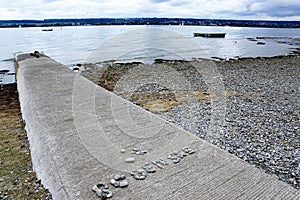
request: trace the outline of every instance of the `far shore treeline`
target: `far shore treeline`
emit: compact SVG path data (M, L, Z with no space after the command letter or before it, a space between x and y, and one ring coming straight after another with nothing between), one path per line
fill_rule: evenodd
M21 27L35 27L58 26L72 26L105 25L182 25L205 26L225 26L248 27L258 27L281 28L300 28L300 21L284 21L252 20L233 20L217 19L213 19L175 18L85 18L80 19L55 19L33 20L0 20L0 28Z

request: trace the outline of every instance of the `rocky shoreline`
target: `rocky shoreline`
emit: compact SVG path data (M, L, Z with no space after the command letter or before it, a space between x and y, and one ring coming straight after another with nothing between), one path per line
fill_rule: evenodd
M271 58L245 58L236 60L222 61L194 60L189 62L183 61L176 61L156 60L155 64L147 65L140 63L125 63L127 64L109 62L83 65L81 74L101 86L121 96L171 122L223 149L256 167L263 169L267 173L275 175L281 180L300 190L300 142L299 105L300 93L299 89L300 81L300 57L292 56ZM210 135L210 126L217 120L222 121L217 131Z
M40 180L37 178L32 166L28 139L25 131L20 109L17 89L17 85L15 82L14 84L0 85L0 137L0 199L37 199L50 200L52 197L49 191L43 187Z

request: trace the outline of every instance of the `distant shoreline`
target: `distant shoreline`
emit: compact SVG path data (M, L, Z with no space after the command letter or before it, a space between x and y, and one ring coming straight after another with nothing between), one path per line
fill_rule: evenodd
M184 18L87 18L85 19L55 19L33 20L0 20L0 28L7 28L30 27L45 27L76 26L84 26L123 25L174 25L197 26L220 26L243 27L249 27L272 28L300 28L300 21L281 21L259 20L240 20L218 19L206 19Z

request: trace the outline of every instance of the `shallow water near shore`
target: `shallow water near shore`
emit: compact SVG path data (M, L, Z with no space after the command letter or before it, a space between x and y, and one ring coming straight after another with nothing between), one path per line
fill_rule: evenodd
M14 62L11 60L8 60L4 61L0 61L0 67L1 65L0 72L0 84L5 84L14 83L15 81L15 71ZM1 74L1 70L9 70L9 72L7 73L2 72Z
M185 39L190 40L200 47L196 50L187 46L184 47L186 52L190 52L191 58L195 56L195 51L197 51L196 58L210 58L212 57L225 59L243 57L268 57L280 55L288 55L299 50L299 29L254 28L238 27L192 26L80 26L78 27L56 27L50 32L43 32L41 28L10 28L0 29L0 33L2 41L0 48L1 53L0 58L0 70L9 69L11 74L13 67L13 62L11 60L16 52L32 52L36 50L43 52L59 62L66 65L86 62L90 54L100 45L110 39L118 39L118 37L123 37L125 32L130 32L131 37L135 38L135 43L141 45L138 50L119 57L122 62L138 61L147 62L158 58L167 59L179 59L173 56L181 53L173 45L177 40L170 35L156 34L151 34L152 29L159 29L161 32L166 31L178 33ZM203 38L193 37L193 32L222 32L226 33L226 38ZM172 52L157 48L149 50L145 50L144 46L155 42L159 47L159 43L167 43L173 50ZM116 42L106 48L121 48L122 44ZM11 77L4 77L1 82L11 82ZM123 40L130 49L130 42ZM136 30L143 30L146 34L141 34ZM108 54L106 60L110 60L112 55ZM260 41L262 45L257 45Z

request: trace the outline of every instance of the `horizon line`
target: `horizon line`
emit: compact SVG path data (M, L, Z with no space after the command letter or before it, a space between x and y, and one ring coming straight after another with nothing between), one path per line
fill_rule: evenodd
M186 20L190 19L195 20L223 20L242 21L265 21L284 22L300 22L300 20L294 20L282 19L284 20L276 19L238 19L230 18L226 19L222 18L204 18L186 17L93 17L89 18L83 17L78 17L76 18L53 18L35 19L30 18L26 19L0 19L0 21L24 21L28 20L35 21L56 20L69 20L88 19L125 19L123 20L130 19L179 19Z

